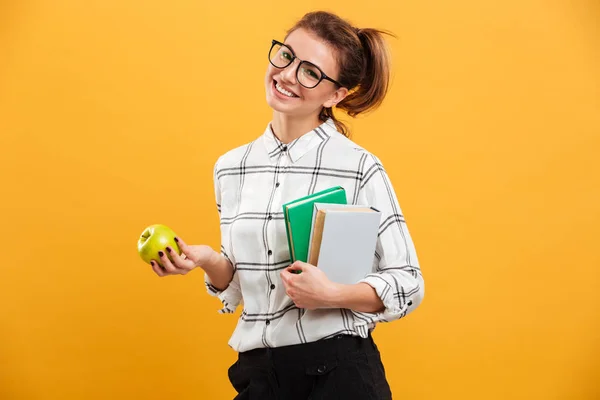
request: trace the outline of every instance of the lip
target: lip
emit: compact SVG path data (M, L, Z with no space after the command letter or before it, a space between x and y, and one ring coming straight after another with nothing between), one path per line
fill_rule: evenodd
M273 79L272 85L271 85L273 93L277 98L290 101L289 100L297 99L300 97L289 97L279 92L276 88L277 81ZM279 84L281 87L297 96L298 96L296 93L280 83Z

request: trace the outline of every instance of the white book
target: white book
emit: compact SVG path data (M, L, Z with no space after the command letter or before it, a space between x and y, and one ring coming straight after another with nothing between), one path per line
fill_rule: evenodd
M381 216L381 212L370 206L326 203L315 203L308 252L308 261L323 271L331 281L338 283L349 284L357 283L372 271Z

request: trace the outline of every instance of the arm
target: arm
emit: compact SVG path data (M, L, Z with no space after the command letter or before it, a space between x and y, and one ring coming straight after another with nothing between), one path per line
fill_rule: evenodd
M228 234L227 228L221 224L221 249L220 253L215 251L210 261L205 265L201 266L205 273L204 276L205 287L209 295L219 298L224 307L218 312L223 313L233 313L242 300L242 295L239 283L239 279L235 267L235 261L228 255L232 252L225 246L229 242L227 238ZM221 218L221 189L218 174L220 157L215 164L213 180L214 180L215 197L219 219Z
M376 252L377 263L372 273L368 275L357 284L342 288L338 302L349 305L356 319L356 326L365 328L375 322L388 322L404 317L413 311L422 301L424 294L424 283L419 263L414 245L391 182L379 159L372 155L365 155L368 157L363 174L359 195L359 201L373 206L382 213ZM381 302L382 307L373 299L373 291ZM371 292L364 286L370 286Z
M325 301L327 308L344 308L366 313L376 313L384 311L385 307L382 301L378 295L375 289L366 283L362 282L354 285L335 284L333 288L327 295Z
M299 308L313 309L322 308L342 308L351 310L355 320L355 328L365 337L370 326L377 322L386 322L401 318L413 311L421 303L424 293L424 284L414 246L391 183L379 161L375 156L364 154L368 157L362 176L358 198L359 203L371 205L380 211L382 215L378 234L374 266L372 272L356 284L346 285L335 283L329 280L319 268L298 260L280 273L288 295ZM294 273L301 270L301 274Z
M211 260L201 267L205 272L209 282L216 292L225 290L233 278L233 266L230 260L222 254L215 251L211 258Z

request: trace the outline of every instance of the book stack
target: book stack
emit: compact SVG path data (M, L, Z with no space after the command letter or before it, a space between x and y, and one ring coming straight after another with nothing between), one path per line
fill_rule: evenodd
M283 209L291 260L307 262L323 270L331 281L339 283L352 284L357 282L372 270L381 215L379 211L367 205L348 205L343 187L337 186L296 200L283 205Z

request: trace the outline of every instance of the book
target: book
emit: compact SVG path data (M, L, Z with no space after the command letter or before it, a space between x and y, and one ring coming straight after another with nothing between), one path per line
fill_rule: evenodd
M308 262L308 249L313 219L314 203L319 202L325 204L347 204L346 192L342 186L335 186L303 197L283 204L283 211L289 250L292 263L296 261Z
M362 206L353 206L353 205L342 207L336 205L330 206L329 204L324 206L323 204L317 203L315 205L315 209L313 213L313 221L309 247L308 263L316 266L318 262L322 239L325 220L327 213L344 211L349 212L374 212L373 208Z
M381 217L381 213L373 207L362 205L342 205L314 202L313 220L309 242L309 263L323 270L330 280L337 283L353 284L359 281L372 271Z

